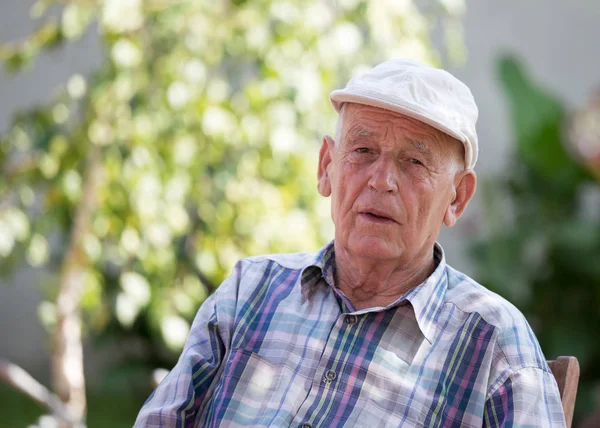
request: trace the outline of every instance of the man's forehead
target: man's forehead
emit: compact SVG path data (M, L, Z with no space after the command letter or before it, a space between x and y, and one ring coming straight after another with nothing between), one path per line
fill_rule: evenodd
M345 125L348 131L359 132L365 135L377 135L384 126L391 127L396 125L406 127L417 132L425 134L431 133L439 137L446 134L425 123L406 115L381 108L355 103L346 103L343 112Z
M351 117L345 126L346 130L346 135L348 138L363 137L380 137L388 133L390 128L397 126L402 128L404 134L402 140L406 141L417 150L424 151L429 150L429 147L432 143L437 145L445 139L445 135L439 131L427 125L409 117L405 116L404 117L386 118L380 121L371 121L366 118Z

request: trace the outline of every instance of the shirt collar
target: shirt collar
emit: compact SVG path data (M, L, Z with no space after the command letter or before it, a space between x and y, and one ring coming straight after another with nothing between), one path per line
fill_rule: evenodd
M433 273L420 285L411 289L399 299L398 303L403 300L409 301L413 308L417 322L421 331L429 343L433 343L436 327L436 322L439 311L443 304L447 287L447 267L444 253L440 244L436 243L434 247L434 258L437 266Z
M421 331L429 343L433 343L435 332L437 315L443 304L447 287L446 262L444 252L440 244L436 243L434 247L434 257L436 265L436 269L424 282L410 290L393 303L385 307L370 308L354 312L357 314L388 309L399 305L406 301L410 302L415 314L416 320ZM315 256L313 262L306 266L303 270L301 278L301 284L303 295L307 297L312 294L310 289L318 283L322 277L331 288L335 287L335 261L334 240L323 246Z
M335 257L334 246L334 241L331 241L320 249L316 254L311 263L304 268L301 277L301 285L303 289L309 286L316 285L322 276L331 287L334 283L334 261Z

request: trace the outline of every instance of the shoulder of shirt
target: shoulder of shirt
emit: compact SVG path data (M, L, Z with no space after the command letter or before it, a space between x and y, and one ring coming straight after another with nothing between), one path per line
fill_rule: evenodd
M221 310L225 312L235 310L239 303L248 298L259 288L282 287L281 281L272 281L273 278L281 278L280 274L275 276L270 275L268 279L262 278L265 272L279 267L288 270L290 275L294 275L308 266L318 266L318 253L281 253L246 257L238 260L230 276L221 283L210 297ZM293 282L283 282L289 286L294 286Z
M514 305L504 298L488 289L465 274L447 265L448 285L445 297L445 303L452 303L461 311L470 313L477 312L489 324L501 329L507 327L512 327L515 323L524 320L524 316Z
M522 368L539 368L545 371L549 370L537 339L522 312L506 299L483 286L468 276L448 266L447 272L448 278L448 286L444 302L455 305L457 309L465 313L477 313L488 324L492 326L497 330L496 345L503 354L508 365L514 370L518 370Z

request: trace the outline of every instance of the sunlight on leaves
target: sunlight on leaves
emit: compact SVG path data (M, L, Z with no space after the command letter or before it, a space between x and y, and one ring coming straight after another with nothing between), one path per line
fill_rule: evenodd
M161 323L161 330L163 339L169 348L175 351L180 351L184 346L190 327L189 323L184 319L178 316L173 315L169 315L164 317Z
M196 309L228 274L239 259L254 254L288 251L314 251L334 236L328 200L317 195L316 164L323 133L334 134L336 115L329 103L328 92L345 84L351 75L392 56L408 56L436 65L439 59L428 34L434 26L443 21L451 49L461 50L461 19L465 4L460 0L439 0L438 15L423 14L412 0L339 0L333 3L321 0L296 1L284 0L194 2L187 0L101 0L96 3L74 0L59 6L60 16L43 17L54 1L38 0L31 13L47 21L22 40L1 45L2 57L8 70L20 71L52 46L70 43L83 35L96 37L104 54L100 67L88 74L71 74L49 102L18 114L0 141L0 170L11 171L10 180L0 176L0 260L16 267L24 262L59 273L74 230L74 217L82 208L91 209L89 221L81 224L82 261L85 285L81 303L87 330L122 337L139 333L152 349L151 355L168 360L182 347ZM98 182L90 187L90 159L97 161ZM49 322L50 307L39 312ZM55 285L47 286L49 295L56 293Z

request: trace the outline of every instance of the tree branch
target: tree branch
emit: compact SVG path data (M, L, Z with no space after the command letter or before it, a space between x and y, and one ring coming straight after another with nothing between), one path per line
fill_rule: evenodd
M48 390L45 386L40 383L21 367L4 359L0 359L0 379L17 390L24 394L32 400L46 408L55 416L70 424L77 423L70 413L68 409L62 402L59 397Z

